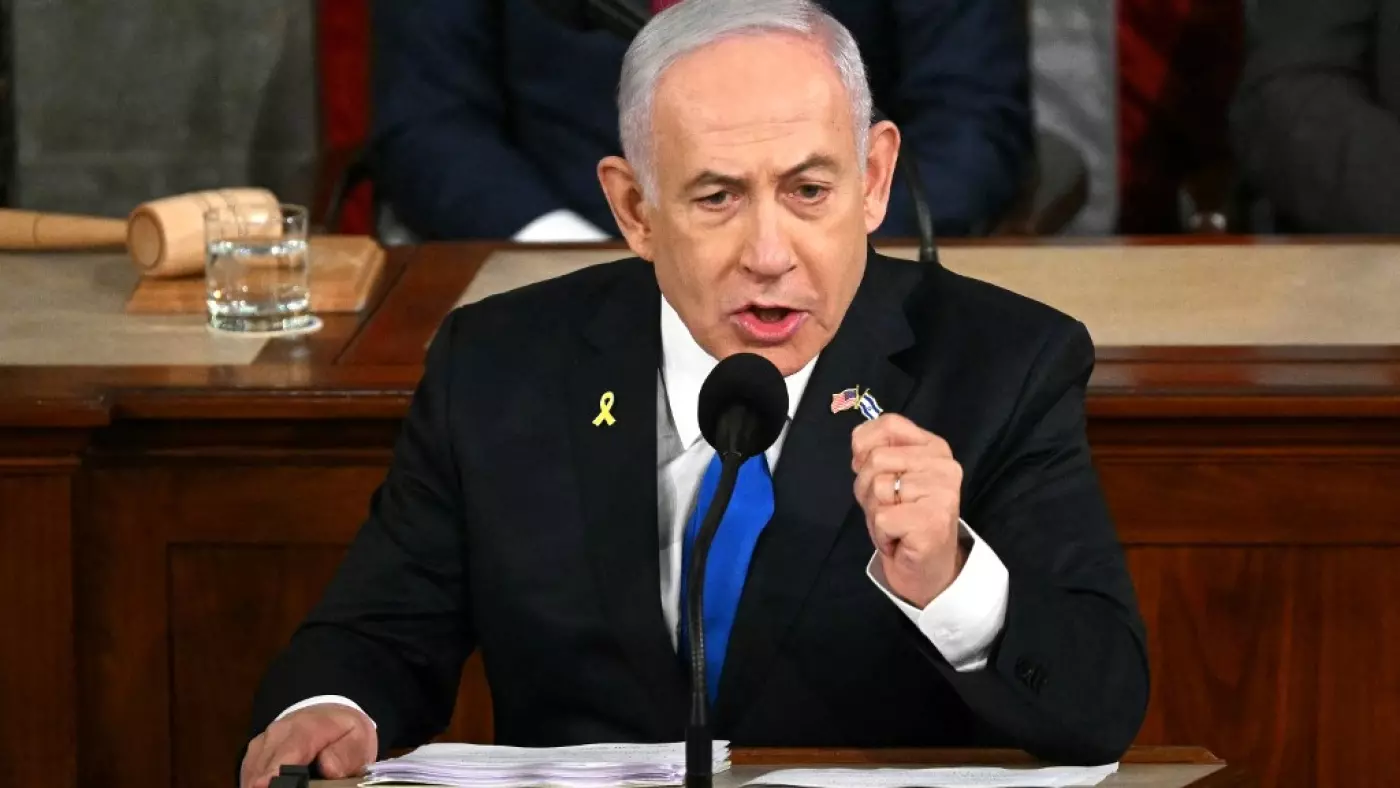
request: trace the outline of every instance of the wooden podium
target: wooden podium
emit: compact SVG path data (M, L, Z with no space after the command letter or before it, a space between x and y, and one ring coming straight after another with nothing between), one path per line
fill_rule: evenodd
M130 266L117 258L0 256L0 621L0 762L14 783L70 788L226 788L246 732L252 690L269 660L318 597L362 519L419 376L425 346L449 308L519 279L621 255L620 250L558 250L466 244L395 250L364 313L327 315L320 333L285 341L210 336L195 317L126 315ZM1161 245L943 246L946 266L1056 299L1089 323L1100 349L1088 403L1090 440L1148 626L1153 695L1139 745L1199 744L1271 785L1400 785L1400 760L1386 757L1400 718L1400 574L1394 571L1400 519L1400 245L1303 241L1202 247ZM490 699L476 660L468 666L448 740L490 741Z

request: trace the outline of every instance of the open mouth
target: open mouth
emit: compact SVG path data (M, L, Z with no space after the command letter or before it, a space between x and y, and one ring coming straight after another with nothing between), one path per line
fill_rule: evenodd
M767 307L753 306L748 310L760 321L764 323L774 324L779 323L794 311L784 307Z
M791 339L807 316L806 312L781 306L752 304L734 315L734 319L740 331L752 343L766 345L781 344Z

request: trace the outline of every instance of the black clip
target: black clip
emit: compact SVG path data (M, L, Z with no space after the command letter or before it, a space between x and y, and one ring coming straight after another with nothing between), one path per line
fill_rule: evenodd
M272 779L269 788L309 788L310 776L310 770L308 766L302 765L284 765L280 767L279 776Z

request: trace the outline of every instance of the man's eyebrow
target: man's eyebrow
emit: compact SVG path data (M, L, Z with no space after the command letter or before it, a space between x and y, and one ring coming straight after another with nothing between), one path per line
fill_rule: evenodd
M839 163L832 157L825 154L813 154L782 173L781 179L787 179L808 170L818 169L839 170Z
M685 187L685 192L704 186L722 186L737 190L743 190L748 184L747 179L738 176L728 175L707 169L703 171L688 182Z
M704 186L720 186L736 190L744 190L750 182L746 178L722 173L706 169L686 183L685 190L689 191ZM780 174L780 179L785 180L808 170L819 169L838 170L840 164L832 157L825 154L813 154Z

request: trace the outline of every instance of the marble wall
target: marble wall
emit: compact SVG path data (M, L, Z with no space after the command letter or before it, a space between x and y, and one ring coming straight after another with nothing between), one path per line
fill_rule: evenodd
M9 203L17 207L122 216L144 199L201 188L252 184L272 188L286 201L308 201L315 173L316 123L312 0L5 0L11 7L16 159Z

